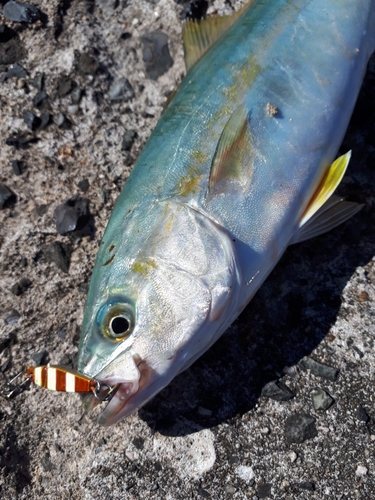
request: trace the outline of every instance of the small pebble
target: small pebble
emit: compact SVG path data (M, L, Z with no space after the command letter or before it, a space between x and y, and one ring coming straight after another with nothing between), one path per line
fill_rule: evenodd
M95 74L99 68L99 63L94 56L93 56L88 53L84 53L79 56L78 60L78 64L77 64L79 72L84 75L95 75Z
M310 491L314 491L315 490L315 486L312 482L306 481L302 481L304 482L299 483L299 488L302 489Z
M44 73L39 73L31 80L31 84L36 90L40 91L43 89L44 81Z
M77 114L79 110L79 106L76 104L72 104L67 107L67 110L70 115L75 115Z
M64 235L70 232L82 229L86 226L89 221L90 216L89 207L89 200L85 198L81 198L76 196L59 205L55 209L54 214L56 221L56 228L60 235Z
M26 23L31 24L41 19L42 14L40 10L34 6L26 3L20 3L12 0L7 2L3 8L3 14L6 19L13 22L22 22Z
M311 397L313 405L315 410L326 410L333 405L334 401L334 399L325 391L323 389L317 388L318 389L314 389L311 393Z
M294 443L301 443L308 439L311 439L317 436L318 433L315 425L316 419L307 414L297 413L288 417L285 423L285 439L289 444Z
M39 118L34 115L31 111L25 111L23 115L23 119L28 128L33 131L36 129L39 123Z
M40 117L40 122L38 126L38 129L41 130L45 129L47 127L51 120L51 115L47 112L43 112Z
M47 356L48 353L47 353L46 349L42 349L42 350L36 353L31 356L32 359L35 363L38 366L42 365L43 362Z
M5 321L8 325L12 325L16 324L19 320L21 316L20 315L17 310L13 310L5 316Z
M121 78L114 81L110 86L108 93L109 99L112 101L128 101L132 99L135 95L134 90L127 78Z
M122 141L122 150L127 151L129 151L131 148L137 136L137 134L135 130L127 130L124 134Z
M71 257L72 249L71 245L70 245L56 241L55 242L45 247L44 253L49 261L54 263L60 269L67 274L69 271L70 261Z
M6 79L14 77L18 79L23 79L27 77L27 73L25 69L17 63L14 63L9 69L3 77L3 81L7 80Z
M244 481L248 483L249 482L253 480L255 476L253 469L251 466L250 466L241 465L237 467L235 471L238 476Z
M355 473L357 475L355 476L361 477L366 476L368 472L368 470L365 466L359 465L358 466Z
M361 406L360 405L357 409L356 416L358 420L366 423L370 420L369 414L368 416L366 409Z
M60 113L56 116L55 121L56 124L59 128L63 126L66 120L65 115L62 113Z
M79 104L80 101L83 93L83 90L78 87L76 87L71 93L71 100L73 104Z
M22 278L19 282L15 283L11 288L11 293L12 293L17 296L19 296L22 294L31 286L32 282L27 278Z
M287 401L293 398L295 394L288 386L281 381L272 381L268 383L262 388L261 395L268 398L278 401Z
M309 357L305 356L306 357L302 358L298 364L301 369L306 371L308 368L312 374L331 381L336 381L339 371L339 370L328 365L319 362Z
M4 208L13 201L14 201L15 196L13 192L4 184L0 182L0 209Z
M290 451L287 455L291 463L294 463L297 459L298 457L296 452L292 451Z
M151 80L156 80L170 68L173 64L173 60L170 55L168 45L168 36L164 33L159 31L155 31L144 35L141 38L143 58L147 75Z
M66 75L62 75L58 81L57 92L60 97L63 97L67 95L73 88L74 83L72 79Z
M42 106L44 102L48 97L47 92L43 90L39 92L38 92L34 98L33 103L34 101L34 106L38 108Z
M88 179L84 179L80 181L79 181L77 185L80 190L85 193L86 192L88 191L90 185Z
M199 20L205 17L208 9L208 4L207 0L196 0L191 2L183 9L180 17L184 20L189 19ZM185 3L184 0L174 0L178 3Z

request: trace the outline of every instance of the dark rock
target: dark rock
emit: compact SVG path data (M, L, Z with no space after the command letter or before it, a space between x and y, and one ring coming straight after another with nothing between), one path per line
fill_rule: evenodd
M78 87L77 87L73 89L71 93L71 99L73 104L79 104L80 101L83 94L83 90Z
M26 3L21 3L11 0L5 4L3 10L3 14L6 19L13 22L22 22L30 24L35 22L41 19L42 15L40 10L34 6Z
M273 399L277 401L287 401L293 398L295 394L286 384L281 381L271 381L262 388L261 395L268 398Z
M59 234L64 235L70 232L82 229L86 226L90 219L89 206L89 200L85 198L74 197L57 206L54 212L54 214L56 221L56 227Z
M115 80L110 86L108 93L109 99L112 101L128 101L132 99L135 95L134 90L127 78L120 78L122 79Z
M24 111L23 118L25 123L30 130L34 131L38 126L41 120L30 111L26 111L25 113Z
M302 489L310 491L314 491L315 490L315 486L314 483L308 481L304 481L304 482L299 483L299 488Z
M36 90L40 91L43 89L44 83L44 73L38 73L31 82L31 84Z
M211 496L209 492L203 488L201 487L199 487L198 490L198 495L203 498L211 498Z
M40 117L39 125L38 126L38 130L42 130L46 128L49 124L51 121L51 115L47 112L43 112Z
M31 143L37 142L38 140L37 138L21 135L13 135L9 137L5 140L5 144L12 147L15 147L15 149L28 149Z
M57 336L62 340L64 340L65 339L67 334L66 330L62 329L57 332Z
M22 78L26 78L27 74L26 70L21 66L16 63L11 66L11 67L2 77L0 80L1 83L5 81L10 78L14 77L18 79Z
M48 260L56 264L56 266L64 272L68 274L70 264L70 260L72 249L70 245L56 241L45 248L44 252Z
M15 194L4 184L0 182L0 209L1 209L5 208L11 204L15 201Z
M0 42L0 65L4 65L13 64L21 60L25 57L25 50L23 45L20 39L15 34L15 36L6 41ZM0 38L6 38L5 36Z
M72 79L67 76L63 75L59 80L58 82L58 86L57 90L59 97L63 97L70 93L75 83Z
M311 358L306 356L299 361L298 365L301 369L305 371L309 369L313 375L332 381L336 381L339 371L338 369L324 364L317 361Z
M48 98L48 95L45 90L41 90L43 91L38 92L34 98L33 102L35 107L39 108L43 105L44 101Z
M10 292L17 296L18 296L22 294L31 286L32 282L27 278L23 278L18 282L16 283L12 286Z
M173 64L173 60L170 55L168 45L168 38L166 34L158 31L154 31L141 37L142 49L146 72L149 78L153 80L156 80L170 68Z
M301 414L297 413L288 417L285 423L285 438L288 444L295 443L301 443L308 439L311 439L318 435L315 423L315 419L307 414Z
M79 181L77 185L79 189L83 192L87 192L89 188L89 181L86 179L82 179L84 180Z
M207 0L197 0L190 3L182 10L181 15L181 19L192 19L199 20L205 17L208 9L208 4ZM177 3L184 3L186 2L180 1L177 0Z
M11 310L5 317L5 321L8 325L12 325L16 324L19 320L21 316L18 311L15 310Z
M334 399L325 391L323 389L317 388L318 389L314 389L311 393L311 397L313 405L315 410L326 410L333 405L334 401Z
M271 495L271 484L269 483L262 483L257 486L257 490L256 490L258 498L269 498Z
M136 131L134 130L127 130L124 134L122 142L122 150L127 151L129 151L131 148L137 135Z
M361 406L360 405L357 409L356 416L358 420L367 423L370 419L370 418L365 409Z
M81 74L86 75L95 75L99 67L99 63L94 56L93 56L88 53L84 53L79 56L78 61L78 70Z
M36 353L31 356L32 359L35 363L38 366L42 365L46 358L48 354L47 350L46 349L42 349L42 350Z
M20 161L16 160L12 160L12 169L14 174L18 176L22 174L22 165Z
M36 217L41 217L46 214L48 210L49 204L40 204L42 205L37 205L34 212L34 215L36 215Z
M121 40L127 40L131 38L132 37L131 33L127 32L125 32L120 36Z
M142 450L144 448L144 444L145 440L143 438L139 437L135 437L132 442L133 442L133 444L138 450Z

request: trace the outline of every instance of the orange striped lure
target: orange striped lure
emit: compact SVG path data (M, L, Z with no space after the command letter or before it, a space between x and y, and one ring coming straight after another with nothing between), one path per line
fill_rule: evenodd
M117 390L117 385L113 386L103 383L70 369L61 366L47 365L34 367L27 366L25 376L32 382L41 387L55 391L83 393L93 393L96 398L101 401L109 401Z

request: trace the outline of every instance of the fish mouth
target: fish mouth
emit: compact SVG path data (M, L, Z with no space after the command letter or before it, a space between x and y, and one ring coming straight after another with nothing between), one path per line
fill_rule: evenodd
M127 365L126 371L129 373L125 376L118 372L114 369L105 369L106 374L102 371L97 378L101 384L113 387L113 392L106 407L98 419L99 425L107 427L112 425L124 419L136 411L148 401L155 393L153 390L148 397L150 383L153 379L152 375L156 373L147 365L147 363L136 356L127 356L126 360L121 363Z

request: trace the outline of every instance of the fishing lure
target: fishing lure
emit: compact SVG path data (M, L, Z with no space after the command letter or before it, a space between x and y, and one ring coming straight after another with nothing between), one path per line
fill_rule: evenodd
M34 367L27 366L25 375L27 379L39 386L50 390L63 392L78 393L93 393L95 397L100 401L109 401L114 394L117 385L111 386L89 377L83 375L78 372L61 366L47 365Z

